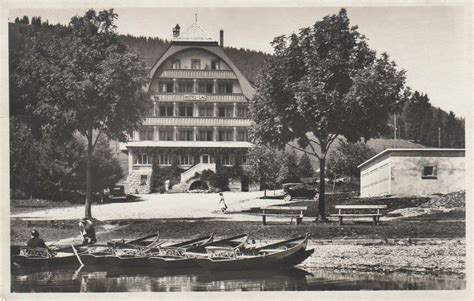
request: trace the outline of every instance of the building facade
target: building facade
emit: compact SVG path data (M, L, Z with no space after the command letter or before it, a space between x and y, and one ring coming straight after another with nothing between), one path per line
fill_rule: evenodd
M129 141L121 146L122 150L128 154L128 174L127 183L130 192L140 193L168 189L171 184L175 190L186 191L195 188L205 189L210 186L209 178L201 175L222 172L227 168L227 174L233 174L228 180L228 189L233 190L252 190L252 185L245 173L247 151L252 145L248 140L248 130L250 123L248 107L249 101L254 96L254 88L223 51L223 31L220 32L220 44L216 41L196 22L182 33L178 24L173 30L173 38L169 47L153 66L149 76L148 93L154 109L144 118L143 127L129 136Z
M465 149L460 149L410 148L408 149L386 149L358 166L361 172L360 183L360 193L361 197L368 197L394 195L398 196L421 195L442 194L465 189Z

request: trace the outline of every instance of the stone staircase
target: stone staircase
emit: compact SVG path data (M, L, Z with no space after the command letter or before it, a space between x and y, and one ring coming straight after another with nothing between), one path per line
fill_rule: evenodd
M180 182L182 183L186 182L193 177L196 173L200 173L205 170L210 170L214 172L215 174L216 170L216 164L214 163L198 163L193 166L181 174L181 178Z

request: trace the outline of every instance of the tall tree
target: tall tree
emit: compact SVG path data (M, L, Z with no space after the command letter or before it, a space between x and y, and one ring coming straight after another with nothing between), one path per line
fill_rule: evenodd
M312 27L304 28L296 35L276 37L272 43L275 55L267 61L257 83L257 92L251 103L251 113L255 124L252 130L252 137L255 141L280 148L289 145L319 159L321 179L325 178L326 157L330 146L338 136L344 136L353 143L361 138L368 139L377 135L385 129L389 114L399 109L408 93L405 84L405 72L397 70L396 64L390 61L388 55L384 53L379 57L368 47L365 37L357 31L357 26L351 26L345 8L336 15L326 16ZM325 181L320 180L319 220L325 221ZM297 144L290 144L296 140Z
M28 47L29 58L25 62L19 61L21 71L32 74L37 81L32 82L34 89L27 89L26 99L35 100L29 105L34 116L43 118L41 124L42 128L50 133L67 136L77 132L85 137L87 142L87 155L86 174L87 179L85 217L91 217L92 189L92 158L95 147L101 135L105 135L111 139L125 141L126 133L139 128L142 117L150 105L143 88L146 82L146 71L143 62L121 42L116 32L115 20L118 16L111 9L97 12L90 10L83 16L74 16L67 27L57 27L47 40L33 36L30 42L32 47ZM17 88L27 85L24 79L19 79L20 84ZM22 91L17 89L17 94L22 100Z
M430 111L431 105L428 96L417 91L415 91L410 98L407 104L406 111L405 109L406 120L409 129L407 138L416 142L422 142L425 131L423 122L426 116Z
M266 190L270 187L274 187L280 175L281 164L281 160L280 156L276 150L262 145L257 145L250 149L247 156L248 160L249 167L249 178L254 182L260 182L260 188L264 190L264 196L266 199Z
M313 177L314 175L314 170L311 161L309 157L306 153L302 153L304 154L300 157L298 164L298 171L299 177L307 178L308 177Z

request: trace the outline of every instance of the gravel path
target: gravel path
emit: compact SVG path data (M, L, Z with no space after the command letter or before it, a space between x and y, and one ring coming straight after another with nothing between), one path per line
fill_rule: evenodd
M179 193L177 194L159 194L139 195L142 201L123 203L113 203L93 205L92 212L94 218L101 220L132 219L169 218L212 218L233 220L248 221L261 220L261 217L253 215L237 214L225 214L221 213L219 203L220 197L217 193L201 194ZM227 204L229 213L236 212L254 207L259 207L285 203L280 199L258 199L264 195L262 191L256 192L225 192L224 197ZM59 208L49 209L11 215L11 218L38 220L59 220L78 219L84 216L84 206L76 206L78 207ZM273 192L267 192L268 196L273 195Z

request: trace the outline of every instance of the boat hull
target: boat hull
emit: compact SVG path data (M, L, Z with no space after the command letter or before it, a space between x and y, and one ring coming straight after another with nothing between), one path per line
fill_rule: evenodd
M295 246L288 249L272 253L261 255L251 256L253 255L241 256L234 258L221 258L217 259L209 258L199 258L195 259L196 263L203 268L210 270L240 270L263 269L279 269L289 267L301 262L313 253L311 251L306 253L307 237Z
M12 262L22 266L51 266L66 265L79 264L77 257L73 254L67 254L69 255L55 257L45 258L34 258L26 256L20 255L12 255Z

